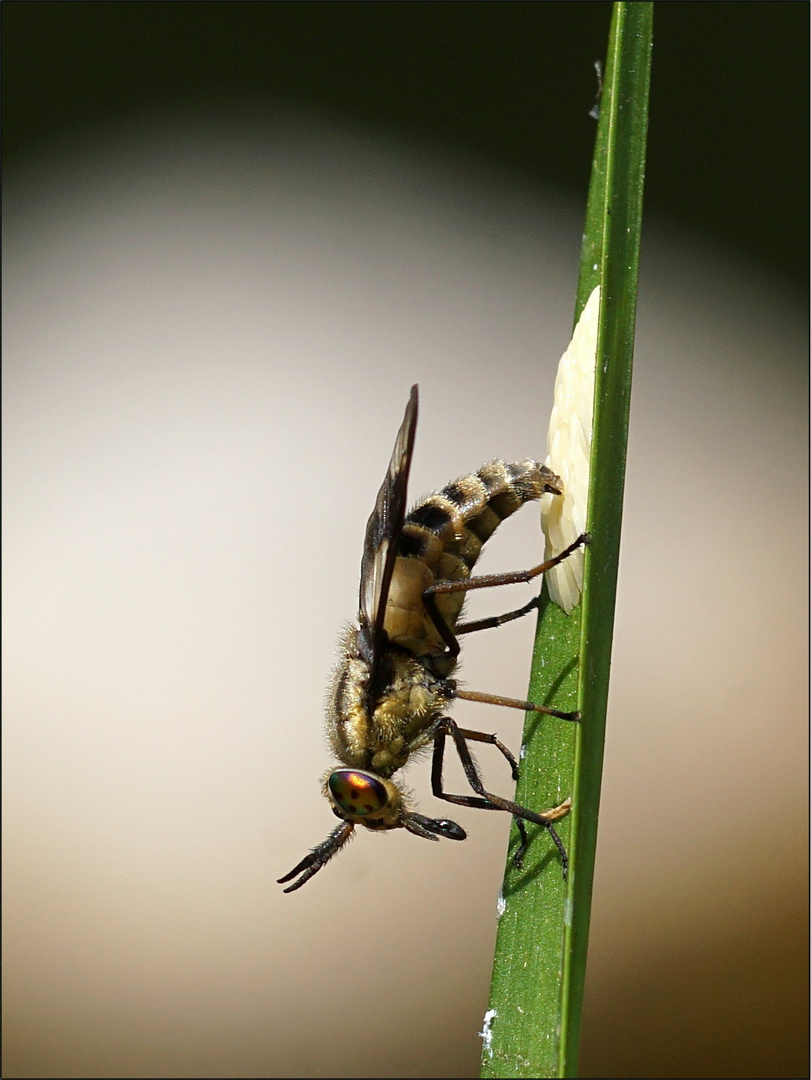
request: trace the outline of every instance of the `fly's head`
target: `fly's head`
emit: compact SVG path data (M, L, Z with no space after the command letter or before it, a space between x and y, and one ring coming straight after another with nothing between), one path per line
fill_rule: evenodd
M384 830L402 827L401 819L404 808L402 791L394 782L367 771L348 768L338 768L324 775L322 790L336 816L355 825L362 825L373 830Z
M415 835L435 841L443 837L455 840L464 840L467 834L457 823L446 819L430 819L410 809L405 791L393 781L361 769L339 768L326 773L323 783L323 791L340 823L322 843L318 845L287 874L278 883L293 882L283 891L290 892L297 890L326 864L351 839L356 825L362 825L374 831L404 828Z
M330 772L324 777L323 790L336 816L353 825L362 825L374 831L387 830L402 827L417 835L437 841L440 836L460 840L465 839L466 834L456 823L443 819L430 819L414 811L409 807L406 793L397 783L365 770L340 768Z

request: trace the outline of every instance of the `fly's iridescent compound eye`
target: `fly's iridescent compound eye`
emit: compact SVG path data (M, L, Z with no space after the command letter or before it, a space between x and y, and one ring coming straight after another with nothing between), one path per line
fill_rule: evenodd
M370 814L381 812L386 804L388 795L384 784L374 776L360 771L346 769L334 771L330 776L328 782L329 789L336 803L345 813L354 817L363 818Z

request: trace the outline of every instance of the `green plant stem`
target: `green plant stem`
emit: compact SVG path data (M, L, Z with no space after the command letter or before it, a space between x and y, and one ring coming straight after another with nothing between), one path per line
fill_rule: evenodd
M578 725L531 714L527 717L517 802L536 809L555 806L571 793L574 810L557 828L569 853L569 879L564 885L556 850L542 830L534 836L522 871L508 863L503 888L504 910L500 918L482 1067L484 1077L551 1077L576 1075L591 903L621 523L637 289L652 33L652 3L636 2L614 4L586 220L576 310L578 317L594 286L601 285L588 527L594 538L586 554L583 600L568 617L543 593L528 697L559 709L579 709L583 719Z

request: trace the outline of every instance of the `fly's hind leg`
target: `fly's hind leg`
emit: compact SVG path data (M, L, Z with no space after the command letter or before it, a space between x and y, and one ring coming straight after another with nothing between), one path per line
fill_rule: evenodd
M422 593L422 600L431 619L435 625L451 655L456 658L460 650L458 635L498 626L521 617L538 607L540 597L535 597L521 608L504 614L467 623L452 629L439 611L435 596L459 592L465 592L502 585L528 582L562 562L578 549L590 543L591 535L584 532L569 546L553 558L527 570L480 576L456 581L437 581Z
M582 533L576 540L556 556L527 570L486 575L455 581L439 581L428 587L423 594L423 599L433 620L433 611L428 602L436 596L457 592L464 592L503 585L528 582L562 562L582 546L587 546L591 541L590 533ZM519 617L536 607L538 601L534 600L522 608L495 619L506 622ZM487 627L476 624L467 624L466 632ZM489 625L490 620L480 620L480 622ZM499 625L498 621L493 625Z
M538 609L540 601L540 593L522 607L513 611L497 616L493 616L457 625L455 631L457 636L482 630L497 627L520 618L534 610Z
M432 766L432 788L434 796L454 804L490 810L502 810L511 814L516 821L521 840L513 859L516 866L520 867L528 844L528 839L524 822L528 821L541 826L547 830L560 853L564 880L567 874L568 858L565 848L554 828L554 823L568 814L572 801L568 799L558 806L539 814L512 801L491 793L485 789L477 768L467 745L467 741L482 742L497 746L511 764L513 775L517 776L518 767L514 757L495 736L460 728L450 717L442 717L435 732ZM448 734L452 737L467 779L475 795L457 795L444 791L442 774L443 770L445 739Z
M502 615L471 622L452 628L439 610L436 600L437 596L506 584L527 582L562 562L581 546L588 545L592 539L589 533L583 533L563 551L549 560L525 571L521 571L481 576L457 581L439 581L428 587L422 594L422 599L427 612L448 650L448 655L455 660L460 651L459 635L497 626L521 617L538 607L540 597L535 597L520 609ZM456 690L455 697L543 713L567 720L574 721L581 719L579 713L556 710L536 703L467 691Z

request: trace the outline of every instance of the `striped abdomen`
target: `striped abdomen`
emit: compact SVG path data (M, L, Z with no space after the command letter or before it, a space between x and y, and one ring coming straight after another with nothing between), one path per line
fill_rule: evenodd
M417 655L443 651L444 644L426 614L420 597L425 588L437 581L459 581L469 577L483 546L501 522L527 502L537 499L546 492L560 493L563 485L557 476L537 461L527 460L514 464L497 460L449 484L439 492L428 496L409 513L405 520L388 601L385 627L391 640ZM435 597L440 611L451 628L455 626L464 601L464 591Z

